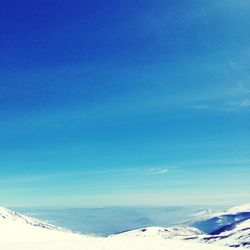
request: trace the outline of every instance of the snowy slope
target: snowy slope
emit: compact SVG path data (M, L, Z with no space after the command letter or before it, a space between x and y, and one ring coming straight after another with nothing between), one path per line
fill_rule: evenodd
M121 236L127 237L131 236L136 237L158 237L166 239L172 239L179 238L185 236L193 236L202 235L203 233L199 230L195 228L183 226L177 226L173 227L166 228L162 227L148 227L140 229L125 232L118 234ZM112 237L115 235L111 236Z
M19 223L23 223L34 226L50 229L56 229L60 230L61 229L53 225L43 222L40 221L36 219L30 218L32 217L25 216L10 210L6 208L0 207L0 222L10 222L8 223L14 222Z
M194 241L204 243L212 243L223 246L237 247L241 247L250 248L250 219L246 219L249 215L250 205L244 205L242 206L234 207L224 212L218 213L212 213L208 212L191 219L192 223L195 224L194 222L205 223L203 224L199 224L207 227L209 226L211 230L211 234L207 234L193 227L188 226L184 225L167 228L157 227L151 227L128 231L120 234L122 236L136 237L145 238L145 237L150 238L176 239L180 240L181 239L187 241ZM214 227L216 230L212 230Z
M3 250L181 250L185 249L188 250L225 250L228 248L206 244L165 239L164 237L156 237L153 233L151 237L138 237L133 233L125 235L117 235L105 238L99 237L93 237L76 234L69 231L65 231L53 226L19 214L3 208L0 208L0 249ZM170 232L174 233L174 228Z
M33 241L40 241L44 239L49 240L71 238L74 236L74 238L79 238L79 235L73 234L69 231L65 230L49 224L20 214L12 211L5 208L0 207L0 243L9 242L24 242L32 240Z
M234 207L223 212L211 213L197 216L183 222L181 223L183 224L195 227L202 231L206 233L212 234L216 231L223 227L228 226L239 221L242 221L247 219L250 218L250 204L245 204L245 205Z
M186 240L195 240L199 242L210 243L214 243L220 245L234 247L241 247L250 248L250 219L248 219L241 222L237 222L233 223L229 226L226 226L215 232L211 235L203 235L191 237L185 237Z
M245 205L234 207L227 210L228 211L214 213L196 217L189 220L184 223L194 226L210 234L205 235L201 235L190 237L185 237L186 240L196 240L200 242L213 243L226 246L235 247L241 247L250 248L250 204L245 204Z
M206 244L196 243L192 243L175 240L171 240L155 238L148 238L120 237L114 238L99 238L95 239L91 238L87 239L75 239L48 241L35 242L29 241L30 242L17 243L13 242L4 244L0 244L0 249L3 250L230 250L230 248L223 247Z

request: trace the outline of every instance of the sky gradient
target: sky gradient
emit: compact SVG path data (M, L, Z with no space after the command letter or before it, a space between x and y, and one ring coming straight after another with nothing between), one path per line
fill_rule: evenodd
M246 0L165 1L161 0L152 1L144 0L134 1L42 0L11 1L1 0L0 5L0 127L0 204L4 206L72 206L147 205L175 205L196 204L231 205L249 202L250 198L250 63L250 2Z

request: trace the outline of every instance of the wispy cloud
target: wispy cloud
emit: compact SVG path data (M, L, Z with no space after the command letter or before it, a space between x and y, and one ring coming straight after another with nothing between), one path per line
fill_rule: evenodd
M171 166L169 167L158 167L154 168L150 167L140 168L139 167L135 168L128 168L106 169L99 169L91 171L86 171L88 170L83 171L61 172L53 173L49 173L45 175L40 174L42 175L25 176L0 178L0 184L18 184L36 182L42 182L57 178L68 178L76 176L87 176L108 175L120 175L124 176L139 175L158 175L165 174L171 169L178 168L176 167Z
M145 173L148 174L155 175L159 175L167 173L169 170L168 168L153 168L145 170Z
M98 174L115 174L132 175L136 175L153 174L151 175L158 174L163 174L168 172L170 168L171 169L176 168L178 167L169 166L171 167L152 167L138 168L140 167L134 168L126 168L108 169L103 170L89 171L85 172L85 174L89 174L93 175Z

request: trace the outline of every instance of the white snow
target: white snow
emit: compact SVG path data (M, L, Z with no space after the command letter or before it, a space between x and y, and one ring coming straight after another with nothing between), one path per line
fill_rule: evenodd
M182 226L175 226L173 227L166 228L162 227L148 227L129 231L119 234L119 236L124 236L129 237L127 236L146 237L160 237L166 239L173 239L184 236L191 236L204 234L199 230L197 229L192 227ZM114 234L112 237L115 236Z
M12 223L14 222L28 224L33 226L37 226L45 228L51 229L64 230L53 225L40 221L36 219L30 218L32 217L25 216L10 210L6 208L0 207L0 221Z
M176 240L170 240L158 238L152 238L144 237L146 238L128 237L121 237L117 236L110 238L94 238L94 237L78 239L73 239L50 240L44 239L40 241L35 242L31 240L24 242L16 242L14 241L10 242L0 243L0 249L3 250L226 250L229 248L205 244L197 243L192 243L184 242Z
M199 235L195 237L184 237L183 239L194 241L209 243L211 243L223 246L237 247L241 247L250 248L250 219L248 219L244 221L239 223L232 227L232 229L226 230L219 234L215 235L208 235L210 234L204 235Z
M25 216L19 214L4 208L0 207L0 243L13 242L19 242L40 241L45 239L48 240L66 239L79 238L80 236L76 234L73 234L69 231L64 230L51 225L29 217Z
M137 237L136 234L131 233L126 235L114 235L111 237L101 238L103 237L94 237L77 234L75 234L69 231L63 231L55 227L51 227L46 224L3 208L0 208L0 249L3 250L225 250L229 248L205 244L166 239L162 237L156 237L152 232L151 237ZM159 230L159 228L153 228L151 232Z

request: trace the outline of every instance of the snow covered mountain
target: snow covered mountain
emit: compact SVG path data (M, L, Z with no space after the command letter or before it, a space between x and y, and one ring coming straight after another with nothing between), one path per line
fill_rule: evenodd
M245 205L234 207L223 212L210 213L203 215L199 215L183 222L181 223L183 224L197 228L202 231L206 233L212 234L218 230L219 230L224 227L229 226L240 221L243 221L247 219L250 219L250 204L245 204Z
M152 235L149 237L137 237L136 232L129 232L122 234L114 235L110 237L96 237L77 234L69 231L66 231L51 225L11 211L2 207L0 210L0 249L3 250L108 250L112 249L121 250L176 250L184 249L189 250L226 250L229 248L194 242L187 242L178 240L168 239L177 236L185 234L191 235L201 233L198 230L178 227L169 229L165 229L162 231L158 228L152 228L142 233ZM163 236L155 236L157 232Z
M176 249L213 250L225 250L224 246L250 248L250 204L235 207L221 213L201 212L199 215L185 222L186 224L201 225L205 228L210 230L209 234L204 233L200 230L194 227L182 225L167 228L159 227L151 227L128 231L107 237L96 237L77 234L41 221L28 217L4 208L0 208L0 249L3 250L47 250L51 249L56 250L108 250L112 249L123 250L147 250L151 249L161 250L165 249L172 250Z
M235 207L228 210L224 212L216 213L212 213L208 211L203 212L194 218L187 220L184 224L188 224L197 225L210 233L208 234L194 227L183 225L168 228L156 227L151 227L128 231L120 234L122 236L138 237L142 238L145 237L152 238L175 239L189 241L195 241L203 243L214 243L218 245L233 247L241 247L250 248L250 205L246 203L246 205Z
M49 224L45 222L40 221L27 216L22 215L18 213L2 207L0 207L0 223L3 223L8 222L9 224L14 222L19 223L23 223L25 224L34 226L39 227L56 230L63 230L53 225Z
M234 247L236 248L241 247L250 248L250 219L242 219L244 220L234 222L229 225L227 225L207 235L201 235L190 237L185 237L185 240L196 240L200 242L210 243L214 243L225 246Z
M202 235L184 238L187 240L196 240L200 242L213 243L225 246L236 247L241 247L250 248L250 204L245 204L245 205L234 207L227 210L223 212L212 213L201 215L186 221L184 224L193 226L209 234L206 235Z
M201 235L190 237L185 237L185 240L196 240L200 242L213 243L226 246L235 247L241 247L250 248L250 204L246 204L241 206L237 206L229 209L227 211L214 213L198 216L189 220L185 221L185 224L191 225L198 228L203 231L209 233L206 235Z
M148 237L158 237L166 239L173 239L180 238L184 236L196 236L201 235L204 233L199 230L195 228L191 227L183 226L176 226L167 228L161 227L150 227L139 229L123 232L118 234L118 235L123 236Z
M250 219L249 219L242 222L233 223L232 225L224 227L210 235L203 235L197 236L187 237L183 238L186 240L195 240L199 242L211 243L215 243L220 245L232 247L241 247L250 248Z
M20 242L24 242L32 240L33 241L40 241L43 239L57 239L72 238L72 234L76 238L80 236L76 234L73 234L69 231L49 224L20 214L12 211L8 209L0 207L0 244L4 242L13 242L11 241Z

